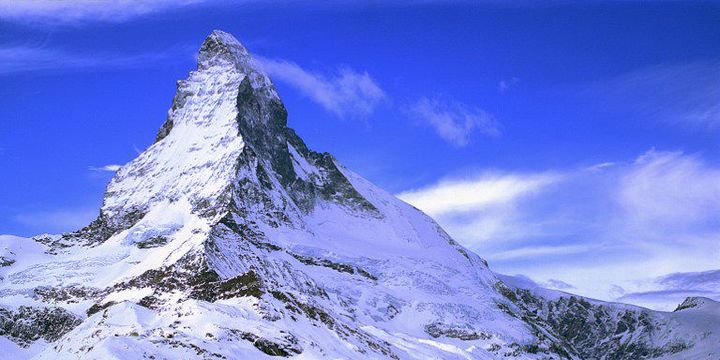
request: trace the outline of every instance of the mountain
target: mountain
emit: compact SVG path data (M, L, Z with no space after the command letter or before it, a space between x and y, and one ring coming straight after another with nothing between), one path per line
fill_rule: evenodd
M720 358L720 314L718 304L708 299L690 299L671 314L626 305L605 303L554 291L518 285L493 273L483 259L458 244L429 217L348 170L329 154L312 151L287 124L287 113L272 83L242 45L228 33L214 31L199 50L197 70L178 83L171 109L153 144L137 158L120 169L108 185L98 217L84 229L61 235L41 235L30 239L0 236L0 348L10 358L67 359L238 359L272 357L378 359L569 359Z

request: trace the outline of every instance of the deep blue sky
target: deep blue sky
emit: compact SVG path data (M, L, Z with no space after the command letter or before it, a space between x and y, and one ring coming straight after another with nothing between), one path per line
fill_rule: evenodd
M720 218L706 214L720 210L706 200L720 199L720 136L720 7L717 3L671 2L556 2L540 5L527 2L429 2L421 6L392 1L392 5L345 3L341 5L277 4L212 2L176 7L165 1L148 1L143 14L121 5L103 9L81 2L56 9L46 5L0 6L0 233L23 235L71 230L93 217L101 203L103 188L113 173L96 169L106 165L127 163L151 143L171 104L176 82L195 67L195 51L212 29L221 29L236 35L252 53L285 65L291 64L330 84L344 72L371 79L384 95L362 113L329 111L291 79L278 78L275 82L289 112L289 124L316 150L331 152L347 166L391 192L424 194L455 180L471 187L471 191L505 191L492 185L508 184L510 192L480 199L465 212L432 211L432 199L423 205L458 239L490 260L496 270L527 273L537 280L562 279L591 295L609 298L610 282L599 289L591 285L600 270L580 275L576 262L603 256L628 263L647 261L647 277L674 272L710 270L719 259ZM701 261L665 263L657 259L679 251L706 255ZM645 236L642 222L670 227L674 238ZM433 115L449 120L461 132L454 138L442 137ZM704 214L680 223L674 211ZM479 124L463 127L468 115ZM657 203L642 200L659 197ZM602 250L587 244L603 244Z

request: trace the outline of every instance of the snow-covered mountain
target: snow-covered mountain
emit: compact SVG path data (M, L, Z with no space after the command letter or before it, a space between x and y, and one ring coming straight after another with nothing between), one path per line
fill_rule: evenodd
M229 34L215 30L202 44L197 69L179 84L171 109L152 146L117 172L107 189L99 216L85 228L64 235L42 235L30 239L0 236L0 349L10 358L69 359L240 359L271 357L367 359L561 359L720 358L720 305L708 299L690 298L673 313L662 313L627 305L606 303L501 280L480 257L456 243L432 219L348 170L329 154L313 152L286 124L287 113L272 83L239 42Z

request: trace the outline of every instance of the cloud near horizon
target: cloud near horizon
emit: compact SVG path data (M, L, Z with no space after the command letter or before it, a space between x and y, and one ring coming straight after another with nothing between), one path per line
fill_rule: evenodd
M255 56L257 61L273 80L285 83L295 88L302 94L323 107L327 111L339 117L365 117L371 115L377 106L387 99L385 92L373 78L365 71L359 72L347 67L342 67L336 72L332 74L324 74L306 69L291 61L265 58L260 56Z
M442 180L422 188L402 192L397 196L431 215L458 241L488 259L492 268L499 272L527 274L541 284L563 290L551 279L559 279L575 287L578 294L606 300L621 300L661 309L672 308L681 294L704 294L720 298L714 273L696 275L697 282L707 285L682 288L690 277L681 275L663 278L668 274L706 271L718 268L717 259L720 251L720 167L705 162L700 156L681 153L657 151L652 149L630 161L608 162L598 166L579 166L574 169L537 173L483 173L460 180ZM674 291L675 296L660 300L642 293L652 291Z
M630 301L665 310L673 310L676 305L683 301L686 297L697 296L706 297L720 301L720 269L697 272L680 272L672 273L658 277L642 283L641 290L627 293L623 293L615 300L620 301Z

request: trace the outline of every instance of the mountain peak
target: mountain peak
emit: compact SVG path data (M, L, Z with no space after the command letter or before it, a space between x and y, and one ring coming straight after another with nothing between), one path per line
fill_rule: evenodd
M120 169L108 185L100 217L93 224L72 235L93 244L104 242L113 234L131 227L143 218L163 209L166 203L187 203L193 214L215 222L234 208L250 192L255 194L246 206L261 203L268 208L268 213L282 214L283 221L291 222L292 215L299 219L319 202L330 202L378 215L373 205L359 194L330 156L309 150L298 136L287 127L287 112L270 80L255 63L248 51L230 34L215 30L207 37L199 51L198 68L178 83L177 91L167 118L158 133L155 143L131 162Z
M696 296L692 296L686 298L682 303L678 305L676 309L674 310L675 312L684 310L689 309L702 309L710 307L716 307L720 306L720 304L716 301L706 297Z
M206 37L199 50L198 57L198 69L202 70L217 66L224 66L233 65L243 74L262 73L254 60L246 48L231 34L218 30L214 30L210 35Z
M223 71L233 67L240 73L247 77L253 88L262 90L257 94L272 98L279 98L271 81L261 68L257 62L243 45L232 35L220 30L214 30L204 41L200 48L198 55L198 71L212 71L212 69L217 69Z
M250 55L243 45L231 34L218 30L214 30L204 41L199 51L199 64L206 64L213 63L214 60L222 60L232 62L237 62L240 60L249 59Z

